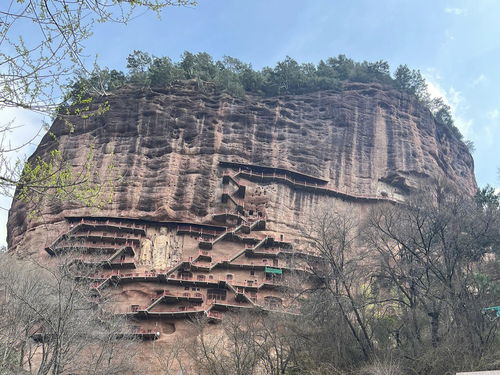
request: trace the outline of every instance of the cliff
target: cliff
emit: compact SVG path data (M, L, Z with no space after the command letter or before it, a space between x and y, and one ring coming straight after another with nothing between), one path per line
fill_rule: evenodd
M121 90L99 101L109 101L110 110L100 116L73 119L74 132L63 121L55 121L50 130L56 137L46 135L33 156L45 157L50 150L58 148L69 163L76 167L83 165L90 149L94 150L93 165L101 179L114 179L111 203L99 208L85 208L74 202L40 202L38 215L30 215L24 202L15 199L8 215L9 250L24 256L28 255L46 260L63 253L70 253L81 264L97 266L87 278L96 292L108 288L113 311L132 320L132 334L143 340L158 340L167 346L194 333L188 319L204 315L209 322L219 322L227 311L246 309L294 311L293 299L282 292L300 276L301 284L315 282L307 263L318 259L302 231L321 209L346 209L362 217L374 204L403 201L413 189L442 177L467 194L474 194L476 187L473 172L473 161L464 144L436 125L430 113L412 97L376 84L346 84L341 92L329 91L275 98L246 97L236 98L199 89L193 84L186 83L167 90Z
M428 111L410 96L376 84L360 84L348 83L341 92L321 91L303 95L268 98L255 97L235 98L225 94L205 93L193 84L178 85L166 90L122 90L104 98L110 103L110 110L101 116L84 119L73 118L75 128L72 133L62 121L55 121L50 130L57 138L45 135L34 155L42 156L54 148L60 148L65 159L74 165L81 165L91 145L95 149L94 165L105 173L111 163L117 180L112 203L101 210L82 208L70 203L49 204L43 207L43 217L28 218L25 205L15 200L9 213L8 232L9 248L17 247L26 231L40 224L61 221L63 217L88 215L144 218L152 220L185 220L205 222L220 198L213 194L219 181L217 175L219 161L230 161L289 169L315 176L329 181L329 185L341 191L374 196L387 195L399 198L426 179L444 177L468 193L473 193L476 187L473 171L473 160L464 144L439 128ZM299 211L306 202L297 198L290 211Z

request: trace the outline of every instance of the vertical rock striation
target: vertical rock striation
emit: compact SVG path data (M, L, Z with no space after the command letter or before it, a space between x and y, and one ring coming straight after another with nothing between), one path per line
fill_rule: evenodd
M62 121L56 121L50 130L57 135L57 141L46 135L34 155L44 156L50 149L58 148L63 152L64 158L74 165L82 164L90 146L95 150L94 164L104 174L111 163L117 180L112 203L101 210L81 208L71 203L48 204L43 208L43 218L29 218L23 204L15 200L10 211L8 228L10 249L20 244L24 233L42 223L55 223L67 216L84 215L144 218L154 220L185 220L205 222L216 206L219 198L215 193L219 182L220 169L217 164L223 160L290 169L328 180L330 185L342 191L376 196L381 194L400 197L427 179L443 177L471 195L476 187L473 171L473 160L465 145L436 124L429 112L410 96L376 84L358 84L350 83L340 92L322 91L301 95L267 98L254 97L236 98L223 94L204 93L191 84L178 85L166 90L136 91L124 90L107 97L111 108L105 115L84 120L75 118L75 131L70 133ZM295 209L300 210L301 204L298 200Z
M464 144L435 123L430 113L412 97L376 84L345 84L342 92L320 91L308 94L273 98L252 97L236 98L223 94L203 92L187 82L166 90L122 90L107 97L111 109L102 116L73 120L76 128L71 133L62 121L55 121L51 129L57 138L45 136L34 155L44 157L51 149L60 148L65 160L75 166L83 165L90 148L94 149L94 164L99 176L115 179L112 202L100 209L83 207L72 202L43 202L41 216L30 216L24 203L15 199L9 212L8 239L10 251L46 259L64 252L72 252L81 261L102 267L91 277L93 287L99 289L111 287L116 312L128 316L138 328L133 333L146 340L173 342L188 335L187 318L203 314L211 321L219 321L228 309L276 309L287 304L281 286L298 273L307 281L312 277L303 263L316 255L310 252L301 231L323 207L345 209L363 215L371 205L386 201L403 201L411 189L443 177L467 195L476 191L472 158Z

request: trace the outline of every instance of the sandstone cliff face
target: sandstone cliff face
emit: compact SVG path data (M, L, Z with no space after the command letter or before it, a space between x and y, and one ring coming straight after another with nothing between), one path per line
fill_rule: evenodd
M220 160L289 169L328 180L328 186L343 192L373 196L387 196L402 200L410 189L431 178L444 177L466 193L472 194L476 187L473 171L473 160L464 144L437 127L429 112L408 95L374 84L346 84L342 92L322 91L301 95L272 98L251 97L237 98L222 94L204 92L189 83L163 90L140 91L124 90L107 97L111 109L102 116L75 120L75 131L71 134L61 121L56 121L51 128L58 140L45 136L34 155L43 155L49 150L57 147L63 152L64 158L74 165L81 165L91 145L95 151L94 163L102 175L107 174L109 164L114 164L113 174L117 179L112 203L101 209L87 209L71 203L47 204L43 209L43 216L30 219L22 202L14 201L8 218L9 248L27 251L45 247L65 227L61 224L65 216L102 216L140 218L159 221L174 220L196 222L210 222L213 214L225 208L220 205L221 179ZM254 199L264 199L268 216L280 232L294 232L297 224L304 220L304 213L313 212L324 199L320 196L296 192L282 185L271 185L266 192L254 191ZM160 234L146 245L166 254L176 241L165 234ZM141 259L149 256L143 253Z

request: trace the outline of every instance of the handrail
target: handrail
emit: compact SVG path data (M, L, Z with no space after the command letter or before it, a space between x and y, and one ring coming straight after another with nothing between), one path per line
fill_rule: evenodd
M265 166L250 164L234 162L226 161L220 161L219 164L223 167L235 168L239 168L239 170L249 170L253 173L253 170L270 170L274 173L286 174L299 176L304 179L309 180L316 181L316 183L326 184L329 181L327 180L292 170L282 168Z
M316 184L294 180L285 175L260 173L260 174L249 171L242 170L237 173L244 178L246 177L250 179L255 178L273 180L282 180L289 184L301 187L309 188L319 192L323 192L329 194L333 194L341 196L348 198L352 198L362 200L389 201L392 202L397 202L397 200L393 198L382 196L364 195L341 191L330 186L323 186Z

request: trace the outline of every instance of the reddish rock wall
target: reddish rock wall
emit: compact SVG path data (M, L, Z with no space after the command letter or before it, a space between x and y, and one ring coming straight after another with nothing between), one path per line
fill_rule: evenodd
M89 148L95 148L95 164L104 175L112 162L115 177L123 177L117 184L112 203L101 210L84 208L68 203L49 204L43 207L43 217L28 218L24 204L15 200L9 215L8 232L9 247L33 251L36 244L48 245L53 240L55 229L65 216L105 216L204 222L211 220L211 214L219 209L221 168L218 163L223 160L291 169L327 180L330 187L349 193L376 196L386 195L400 200L411 187L429 178L445 177L467 193L473 193L476 187L473 171L473 160L464 144L437 127L429 112L408 95L373 84L346 84L343 92L321 91L308 94L273 98L250 97L234 98L224 94L203 93L190 83L164 90L132 91L124 90L108 97L111 109L102 116L75 120L75 131L71 134L61 121L56 121L50 130L58 136L57 141L46 135L34 155L43 155L52 148L59 147L65 158L75 165L82 164ZM301 194L280 184L271 186L272 198L268 205L268 217L273 218L283 231L293 231L294 219L313 209L320 196L307 193ZM43 238L29 234L43 222L55 224L37 232L50 233Z
M75 165L82 165L91 146L95 151L94 163L102 177L109 173L108 166L114 164L111 175L116 181L112 203L100 209L85 208L73 203L41 203L42 216L29 217L23 202L14 201L9 216L8 230L10 251L48 259L64 251L73 251L78 260L102 267L90 277L97 292L107 290L114 298L114 312L130 317L135 327L132 333L146 340L158 340L167 344L189 337L190 327L185 318L202 315L216 323L228 309L293 309L284 297L284 285L292 285L297 274L302 282L309 277L305 263L312 256L300 232L323 207L345 209L362 216L373 205L381 201L402 201L411 189L431 179L443 177L468 194L476 191L472 159L465 145L437 127L428 111L407 95L375 85L348 84L342 92L323 91L304 95L266 99L254 97L234 98L226 95L205 93L187 84L166 91L121 91L107 98L111 109L102 116L75 120L75 131L71 133L61 121L56 121L50 130L57 135L57 141L45 136L34 155L42 157L53 148L60 148L65 159Z

